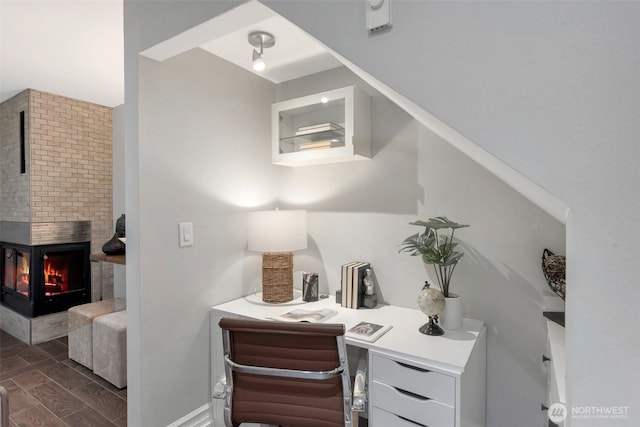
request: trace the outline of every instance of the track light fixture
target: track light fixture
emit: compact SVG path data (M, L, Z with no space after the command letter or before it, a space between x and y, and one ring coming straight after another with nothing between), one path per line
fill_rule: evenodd
M256 71L263 71L266 66L264 61L262 57L264 49L272 47L275 45L275 40L274 36L268 33L260 31L256 31L249 34L248 39L249 43L253 46L260 49L259 50L253 49L252 62L252 68Z

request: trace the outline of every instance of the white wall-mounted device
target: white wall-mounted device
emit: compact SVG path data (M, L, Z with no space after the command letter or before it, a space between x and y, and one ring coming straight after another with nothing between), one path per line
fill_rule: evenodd
M391 26L391 6L390 4L391 0L365 0L366 18L366 28L370 34L378 32L382 30L389 29Z

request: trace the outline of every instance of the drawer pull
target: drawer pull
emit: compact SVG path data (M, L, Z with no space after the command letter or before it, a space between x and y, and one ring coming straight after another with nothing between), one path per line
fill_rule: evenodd
M397 417L409 423L413 424L417 426L425 427L429 427L428 426L420 423L418 423L405 417L395 414L393 414Z
M393 388L400 393L414 398L419 400L426 401L431 399L409 391L395 387Z
M427 369L422 368L407 364L400 362L396 361L394 362L403 367L422 372L431 372Z

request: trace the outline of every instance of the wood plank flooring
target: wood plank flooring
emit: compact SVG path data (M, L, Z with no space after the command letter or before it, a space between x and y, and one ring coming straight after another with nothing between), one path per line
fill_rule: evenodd
M7 389L9 396L10 427L126 427L127 397L126 388L120 390L101 378L93 374L90 370L68 358L67 338L63 337L32 346L27 345L0 329L0 385Z

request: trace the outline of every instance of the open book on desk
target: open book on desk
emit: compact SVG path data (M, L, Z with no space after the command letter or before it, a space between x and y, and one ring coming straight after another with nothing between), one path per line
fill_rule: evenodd
M298 309L293 309L268 318L273 320L295 322L305 322L314 323L323 322L337 314L336 310L327 308L323 309L312 310Z
M392 325L382 325L370 322L363 321L347 328L345 335L346 337L363 341L370 342L374 342L392 328Z

